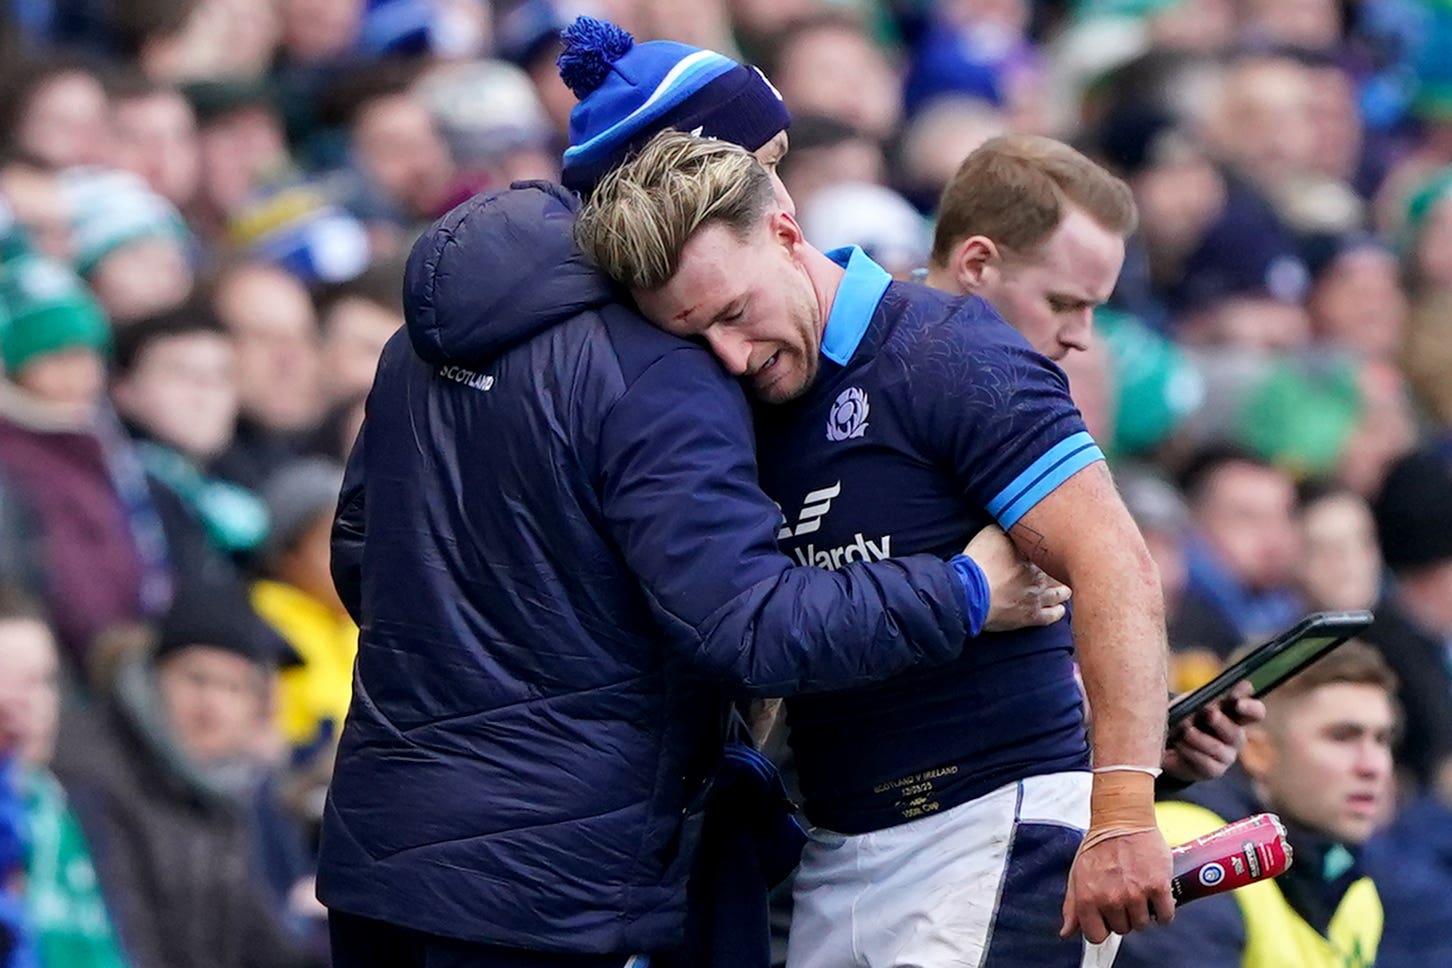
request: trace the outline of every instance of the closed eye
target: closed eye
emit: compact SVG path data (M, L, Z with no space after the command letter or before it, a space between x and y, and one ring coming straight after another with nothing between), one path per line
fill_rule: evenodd
M725 309L716 318L716 322L721 323L732 323L740 320L744 315L746 303L742 300L732 304Z
M1052 310L1057 313L1073 312L1092 307L1093 303L1086 300L1050 296L1048 301Z

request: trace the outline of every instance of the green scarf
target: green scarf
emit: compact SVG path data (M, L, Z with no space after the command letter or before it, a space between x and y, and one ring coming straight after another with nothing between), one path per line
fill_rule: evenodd
M37 769L24 772L21 782L30 839L27 867L27 903L42 964L80 968L127 968L111 925L87 844L59 783L48 771Z
M199 519L212 543L227 554L251 552L258 546L268 533L267 506L250 490L218 478L208 477L192 462L175 449L144 439L136 445L136 450L146 471L170 487Z

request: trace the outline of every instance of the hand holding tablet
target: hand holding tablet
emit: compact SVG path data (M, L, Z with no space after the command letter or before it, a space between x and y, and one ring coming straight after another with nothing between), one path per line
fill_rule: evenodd
M1253 697L1260 698L1342 643L1363 631L1372 624L1374 617L1370 610L1313 613L1291 628L1252 651L1230 666L1208 683L1173 702L1170 707L1168 721L1170 734L1210 705L1223 701L1239 681L1248 680L1251 684Z

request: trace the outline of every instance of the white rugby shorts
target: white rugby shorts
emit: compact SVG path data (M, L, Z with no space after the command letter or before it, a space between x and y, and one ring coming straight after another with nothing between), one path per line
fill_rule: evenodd
M1088 824L1091 774L1070 772L1028 778L951 809L867 834L845 835L819 829L812 831L796 876L787 968L1109 968L1121 941L1113 935L1101 945L1090 945L1081 938L1059 938L1069 868Z

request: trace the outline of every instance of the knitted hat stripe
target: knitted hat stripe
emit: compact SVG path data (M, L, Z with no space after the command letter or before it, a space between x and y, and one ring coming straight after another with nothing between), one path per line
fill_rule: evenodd
M642 124L659 115L682 102L706 84L736 68L735 62L713 51L701 50L689 55L673 66L645 101L636 109L606 129L581 144L568 148L564 154L564 160L567 165L640 128Z

